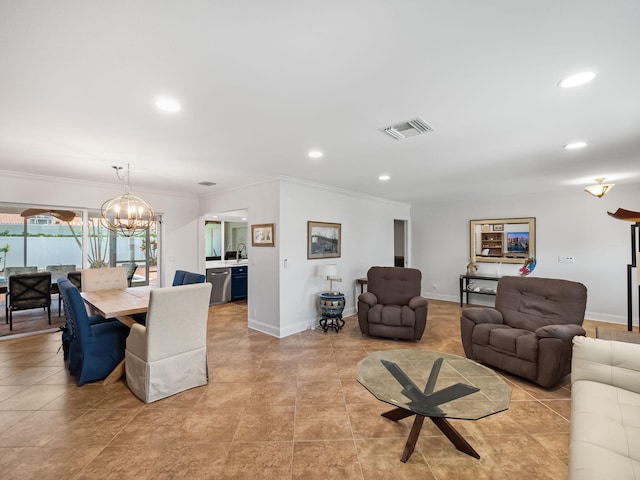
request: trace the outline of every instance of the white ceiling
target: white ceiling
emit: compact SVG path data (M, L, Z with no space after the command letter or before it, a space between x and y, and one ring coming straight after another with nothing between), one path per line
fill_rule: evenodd
M170 1L3 0L0 4L0 169L117 184L111 165L131 165L132 187L206 193L280 175L303 179L395 200L415 203L437 199L582 188L600 176L617 184L640 184L640 3L636 0L541 0L530 2L509 0L391 1L368 0ZM398 142L377 129L420 116L436 131ZM592 83L567 91L556 86L562 78L587 69L599 73ZM175 96L184 108L175 115L159 112L152 103L158 94ZM585 149L569 151L561 147L578 139L590 144ZM323 150L323 159L307 158L310 149ZM206 180L218 183L211 188L196 184ZM383 183L376 178L386 172L392 179Z

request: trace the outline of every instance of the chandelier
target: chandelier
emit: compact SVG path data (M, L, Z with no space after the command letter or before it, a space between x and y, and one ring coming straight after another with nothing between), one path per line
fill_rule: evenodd
M144 232L148 230L154 218L154 213L149 204L139 197L131 193L129 164L128 163L126 173L122 178L119 172L124 167L114 166L118 179L125 184L125 194L121 196L105 201L101 208L101 224L106 228L111 231L126 237L130 237Z

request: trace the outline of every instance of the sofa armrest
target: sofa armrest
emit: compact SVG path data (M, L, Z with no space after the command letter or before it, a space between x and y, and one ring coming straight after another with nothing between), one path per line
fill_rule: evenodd
M411 309L415 310L419 308L428 306L428 302L427 299L419 296L418 296L411 298L411 299L408 304L408 305Z
M563 340L568 340L577 335L586 335L586 331L581 326L574 324L565 324L563 325L549 325L538 328L535 332L536 338L557 338Z
M378 302L376 295L371 292L365 292L358 296L358 301L366 304L370 307L371 307L375 306Z
M577 336L573 340L573 349L571 381L588 380L616 386L640 394L640 344L613 341Z
M472 307L462 310L462 317L470 320L476 324L491 323L496 324L500 324L504 323L502 314L494 308L484 307L486 308L476 307Z

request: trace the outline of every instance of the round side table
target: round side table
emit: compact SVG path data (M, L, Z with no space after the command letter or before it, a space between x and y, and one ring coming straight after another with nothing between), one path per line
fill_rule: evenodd
M337 292L325 292L318 295L321 318L319 324L326 333L329 328L333 328L337 332L344 326L345 322L342 318L342 314L345 306L345 297L343 293Z

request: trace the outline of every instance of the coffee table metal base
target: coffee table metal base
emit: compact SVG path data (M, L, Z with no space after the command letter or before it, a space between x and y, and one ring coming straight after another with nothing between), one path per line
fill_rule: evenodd
M415 418L401 458L402 462L406 463L411 456L415 449L424 420L426 417L402 408L396 408L382 414L382 416L396 422L402 419L415 415ZM475 450L449 422L445 418L439 417L428 417L442 432L458 450L479 460L480 456Z

